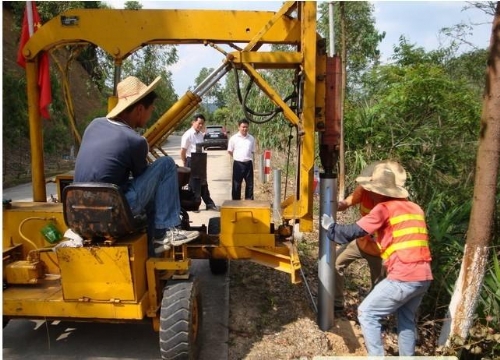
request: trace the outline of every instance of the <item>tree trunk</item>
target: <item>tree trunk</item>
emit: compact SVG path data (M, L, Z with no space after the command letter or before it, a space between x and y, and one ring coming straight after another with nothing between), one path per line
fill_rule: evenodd
M472 324L473 316L476 308L488 261L489 246L493 236L496 188L500 156L500 2L497 2L490 43L490 51L487 68L485 93L483 99L483 107L476 163L473 201L467 237L462 264L449 307L449 318L445 320L438 344L448 346L455 335L465 340Z

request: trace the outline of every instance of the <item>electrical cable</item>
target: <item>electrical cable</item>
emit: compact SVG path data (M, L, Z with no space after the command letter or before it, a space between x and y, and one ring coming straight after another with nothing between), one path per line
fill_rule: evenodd
M277 107L273 110L267 112L259 113L247 106L247 101L249 98L248 96L253 85L255 83L253 79L250 79L246 87L244 96L242 93L240 83L240 79L237 70L233 63L233 69L235 72L235 83L236 93L246 119L253 123L259 124L263 124L272 120L275 116L283 111L280 107ZM284 98L285 103L294 98L296 95L295 90L292 94ZM256 120L254 116L263 117L267 117L262 120Z

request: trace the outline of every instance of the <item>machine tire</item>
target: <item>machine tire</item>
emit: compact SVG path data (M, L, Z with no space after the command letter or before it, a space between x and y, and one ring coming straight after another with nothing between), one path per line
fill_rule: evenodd
M229 261L226 259L217 259L209 258L209 266L212 274L217 275L222 275L227 273L229 265ZM210 235L216 235L220 234L220 217L209 218L207 233Z
M194 360L198 358L201 340L202 312L202 308L201 295L198 283L194 278L188 281L168 282L164 289L160 313L160 325L159 336L161 359Z

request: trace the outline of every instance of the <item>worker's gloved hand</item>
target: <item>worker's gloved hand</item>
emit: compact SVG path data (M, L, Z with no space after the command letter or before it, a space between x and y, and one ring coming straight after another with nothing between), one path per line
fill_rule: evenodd
M330 226L334 223L334 221L332 217L326 214L323 214L322 217L321 223L322 227L326 230L328 230Z

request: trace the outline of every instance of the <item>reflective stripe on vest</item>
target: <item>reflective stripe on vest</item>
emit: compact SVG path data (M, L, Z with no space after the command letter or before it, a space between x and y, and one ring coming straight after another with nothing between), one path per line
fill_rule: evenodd
M404 215L400 215L390 218L390 220L389 221L391 225L394 225L400 223L404 221L415 220L421 221L425 221L425 219L423 215L417 214L402 214Z
M383 204L388 209L391 216L388 220L390 229L389 230L392 236L392 240L389 246L382 250L381 257L385 260L389 258L393 253L398 252L398 257L404 262L412 262L430 260L431 258L428 240L428 234L425 221L425 217L418 206L414 203L403 201L390 201Z
M426 240L408 240L410 241L406 241L390 245L381 255L382 259L387 259L394 251L415 247L427 247L428 245L428 241Z
M393 237L398 237L411 234L427 234L427 229L424 227L408 227L410 228L406 228L398 230L393 231Z

